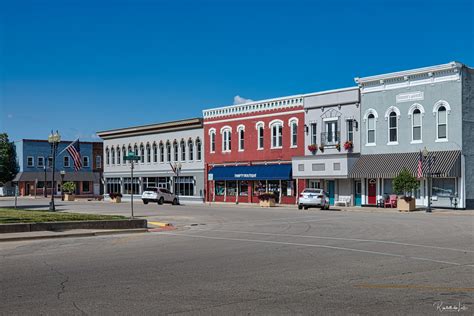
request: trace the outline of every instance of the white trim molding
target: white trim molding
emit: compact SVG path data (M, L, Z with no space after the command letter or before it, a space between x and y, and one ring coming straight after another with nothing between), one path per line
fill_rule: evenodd
M208 136L209 135L212 133L216 133L216 129L214 128L210 128L208 132Z
M363 117L363 121L366 122L369 115L372 114L374 115L375 119L375 121L378 121L378 114L376 110L371 108L369 109L368 109L365 113Z
M386 121L388 120L389 116L392 112L395 112L399 121L401 114L401 113L397 106L390 106L386 111L384 116Z
M230 130L231 134L232 132L232 127L227 125L222 127L221 126L220 133L220 134L224 134L222 133L226 130Z
M256 130L260 129L258 128L261 127L265 128L265 123L262 121L258 121L255 125Z
M417 108L421 113L421 115L423 118L425 111L424 107L420 104L419 103L415 103L411 105L408 111L408 117L411 118L413 114L413 113Z
M283 121L279 119L274 119L276 120L272 120L269 124L270 129L272 126L278 124L283 126L281 127L284 127L284 123Z
M245 125L241 124L237 126L237 131L240 132L240 130L246 131L245 130Z
M296 122L297 124L299 123L299 119L296 117L291 117L288 121L288 126L291 126L291 123Z
M451 108L448 102L444 100L440 100L436 102L433 107L433 115L436 116L436 114L441 106L444 106L446 109L448 115L450 114L451 110Z

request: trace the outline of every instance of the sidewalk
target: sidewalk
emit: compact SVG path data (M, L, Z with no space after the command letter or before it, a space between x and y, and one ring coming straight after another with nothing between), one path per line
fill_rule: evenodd
M79 229L64 231L42 231L32 232L12 233L8 233L0 234L0 242L19 241L32 240L47 239L64 238L85 237L102 236L107 235L124 234L143 233L149 230L146 228L140 228L136 229L127 229L97 230Z

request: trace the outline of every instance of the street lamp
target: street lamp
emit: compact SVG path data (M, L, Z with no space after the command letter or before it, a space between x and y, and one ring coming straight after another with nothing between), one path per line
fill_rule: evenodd
M43 195L46 199L47 195L47 168L46 164L47 162L45 161L43 166L44 172L44 178L43 191Z
M176 195L177 202L178 206L180 204L179 199L179 192L176 192L180 190L176 190L177 186L176 186L178 178L179 178L180 172L182 168L182 164L179 162L175 162L172 168L175 174L174 189L174 191Z
M134 216L133 203L133 199L134 193L133 195L134 183L133 173L134 167L134 163L140 160L140 157L137 155L132 151L130 151L124 158L125 161L130 161L131 165L131 218L135 217Z
M51 211L55 211L54 196L54 189L55 169L55 163L58 144L59 144L61 140L61 137L57 130L54 134L52 130L51 133L48 137L48 142L49 142L51 146L52 160L52 166L51 170L52 174L52 189L51 200L49 210Z
M426 147L424 147L423 152L424 162L428 161L428 170L427 181L428 201L428 207L426 211L426 212L430 213L432 212L431 205L431 175L432 177L431 170L431 163L430 154Z

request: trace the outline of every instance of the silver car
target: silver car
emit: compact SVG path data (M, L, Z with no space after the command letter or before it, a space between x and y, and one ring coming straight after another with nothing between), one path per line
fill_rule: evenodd
M146 188L142 194L142 200L144 204L148 204L150 202L155 202L161 205L161 204L166 203L170 203L174 205L178 205L178 199L176 195L168 190L164 188L160 188L152 187L150 188Z
M309 207L318 207L328 210L330 206L329 205L329 199L327 194L321 189L315 189L307 188L302 191L299 197L298 202L298 209L303 209L303 207L306 211Z

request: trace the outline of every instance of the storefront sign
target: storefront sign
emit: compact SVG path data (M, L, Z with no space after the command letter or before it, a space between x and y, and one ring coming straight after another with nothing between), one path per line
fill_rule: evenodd
M256 178L257 176L257 174L253 173L250 173L246 174L234 174L234 177L237 178Z

